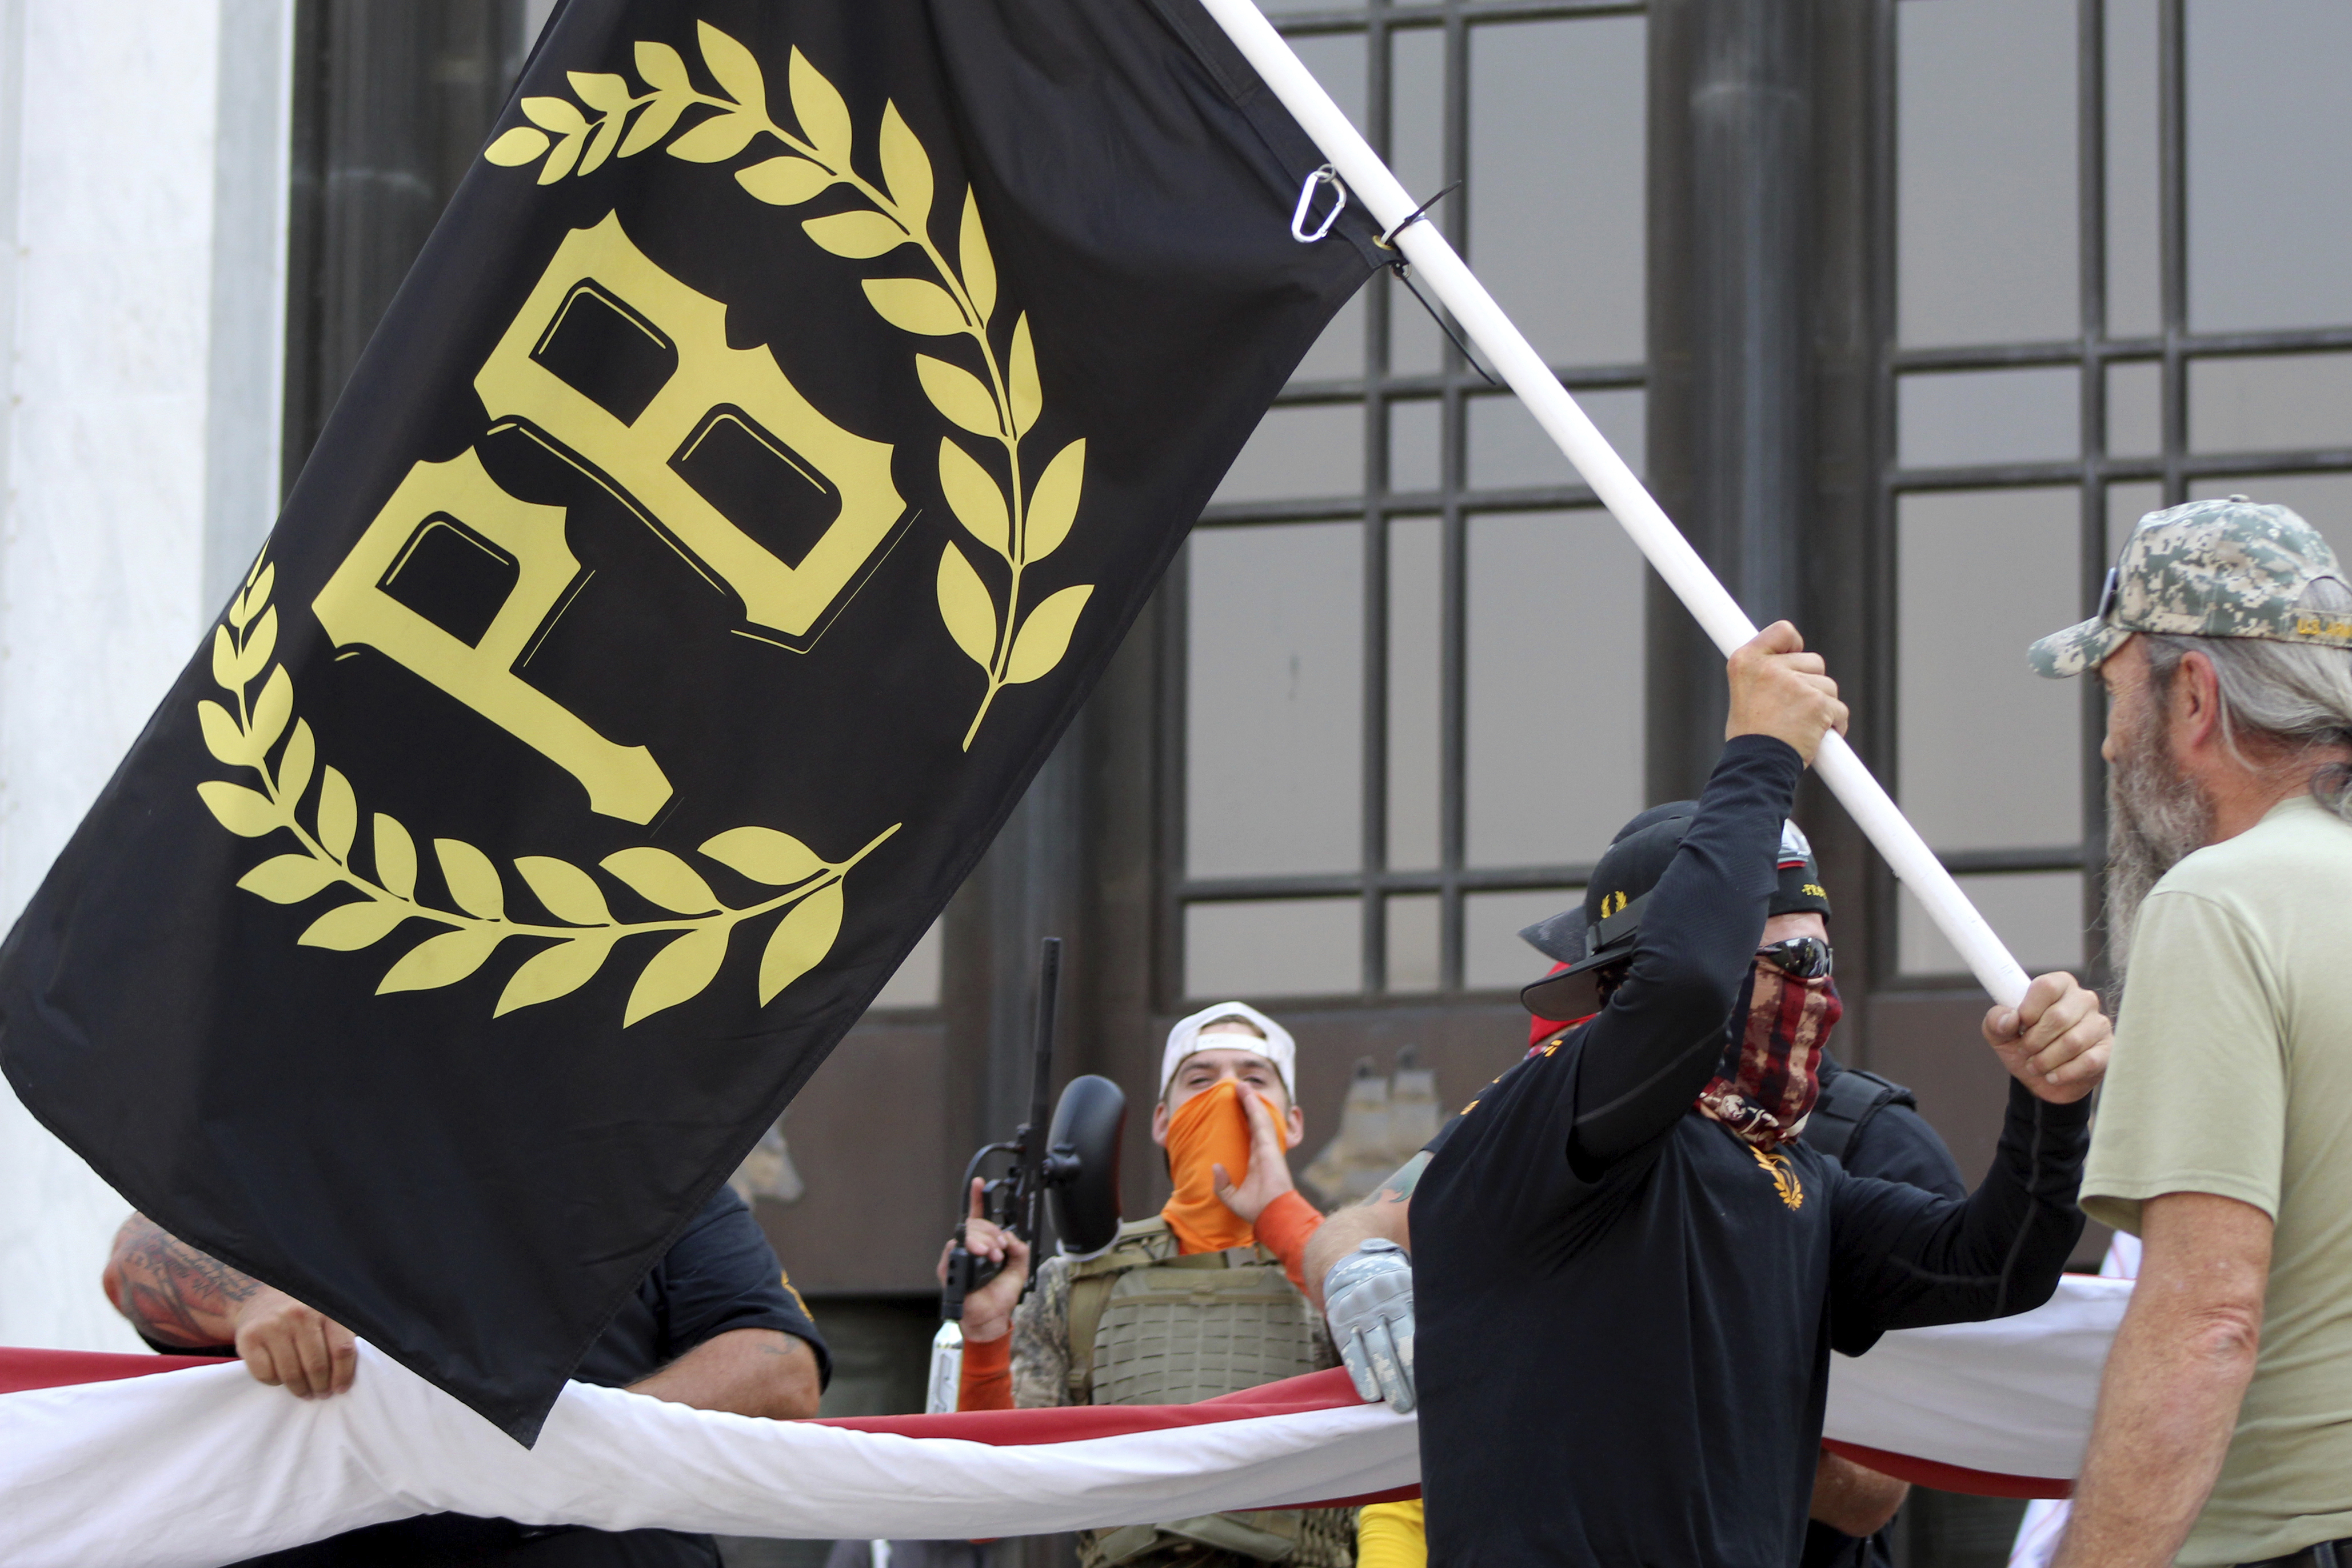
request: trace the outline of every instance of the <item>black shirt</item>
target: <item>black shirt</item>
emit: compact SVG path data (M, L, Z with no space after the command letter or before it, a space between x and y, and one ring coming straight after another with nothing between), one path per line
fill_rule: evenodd
M1900 1182L1955 1199L1966 1197L1967 1186L1947 1145L1930 1124L1909 1105L1891 1101L1858 1126L1840 1163L1853 1175ZM1866 1537L1853 1537L1809 1518L1800 1568L1892 1568L1894 1560L1889 1530ZM1819 1076L1823 1092L1847 1070L1824 1051Z
M572 1375L577 1382L620 1388L638 1381L720 1333L741 1328L774 1328L805 1340L815 1355L822 1382L830 1382L829 1350L749 1208L731 1188L722 1186L608 1324Z
M1749 736L1728 743L1685 841L1652 894L1628 975L1601 1013L1501 1075L1442 1134L1413 1199L1422 1454L1432 1562L1443 1568L1558 1563L1703 1568L1788 1568L1801 1553L1832 1350L1857 1348L1888 1329L2002 1316L2047 1300L2083 1222L2073 1203L2086 1141L2087 1104L2048 1106L2015 1085L1994 1168L1966 1200L1850 1174L1800 1141L1767 1155L1688 1108L1717 1067L1750 973L1801 759L1780 741Z
M750 1327L780 1330L807 1341L816 1357L822 1380L830 1380L829 1351L745 1203L722 1185L596 1340L572 1375L580 1382L616 1387L634 1384L719 1333ZM509 1568L714 1568L720 1562L712 1537L657 1529L613 1533L572 1527L525 1527L505 1521L439 1513L375 1526L248 1561L245 1568L408 1568L423 1564L493 1564Z

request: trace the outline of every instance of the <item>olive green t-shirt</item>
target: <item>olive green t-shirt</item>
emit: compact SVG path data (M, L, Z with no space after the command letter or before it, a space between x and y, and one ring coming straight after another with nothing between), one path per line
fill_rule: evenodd
M2155 886L2137 916L2115 1046L2083 1186L2083 1207L2095 1218L2137 1234L2144 1199L2192 1191L2236 1198L2269 1213L2276 1226L2258 1361L2219 1480L2178 1561L2189 1565L2228 1564L2278 1556L2352 1534L2352 828L2305 795L2280 804L2247 832L2188 856Z

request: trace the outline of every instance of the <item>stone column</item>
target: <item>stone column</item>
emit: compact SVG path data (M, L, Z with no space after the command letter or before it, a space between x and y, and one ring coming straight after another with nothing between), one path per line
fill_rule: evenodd
M1777 0L1657 0L1650 11L1649 465L1660 501L1757 622L1800 614L1800 533L1811 505L1811 372L1808 356L1809 256L1811 249L1812 6ZM1726 700L1721 658L1668 591L1654 580L1649 602L1647 791L1654 801L1696 794L1720 748Z
M0 917L13 920L197 643L207 618L264 533L274 509L289 0L0 0ZM0 1090L0 1344L138 1349L99 1291L105 1248L130 1207Z

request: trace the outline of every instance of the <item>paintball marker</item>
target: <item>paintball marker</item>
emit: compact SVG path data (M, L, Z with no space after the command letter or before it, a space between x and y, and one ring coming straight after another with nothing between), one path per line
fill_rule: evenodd
M1050 1197L1054 1228L1069 1250L1097 1251L1115 1239L1119 1222L1118 1161L1125 1111L1123 1092L1107 1079L1089 1074L1072 1080L1047 1120L1051 1092L1051 1051L1058 998L1061 940L1045 938L1039 968L1030 1115L1009 1141L986 1145L971 1157L958 1190L959 1209L965 1207L972 1182L994 1156L1010 1156L1009 1169L983 1183L982 1214L1036 1249ZM959 1218L940 1305L943 1319L961 1320L965 1296L994 1278L1001 1267L966 1250L964 1218Z

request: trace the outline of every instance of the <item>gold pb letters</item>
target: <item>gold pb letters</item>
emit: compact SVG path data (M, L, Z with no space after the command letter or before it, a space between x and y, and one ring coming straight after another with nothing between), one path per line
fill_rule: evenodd
M805 651L877 561L907 509L890 477L891 446L842 430L801 397L766 347L730 347L724 306L679 282L646 257L610 214L593 227L570 233L475 379L475 386L494 424L516 426L593 479L671 544L705 578L740 599L749 634ZM449 463L417 462L312 604L337 646L370 645L543 754L580 780L595 812L638 823L651 821L673 790L647 748L618 745L520 677L514 666L557 612L580 568L564 537L565 508L523 502L502 491L472 448ZM436 528L451 528L504 553L514 582L479 637L470 642L412 608L390 590L402 565ZM688 478L704 450L738 462L746 451L772 473L798 507L800 535L784 542L790 560L747 532ZM564 356L549 352L575 307L584 320L620 325L621 340L654 367L631 394L595 396L558 371Z
M586 788L593 810L631 821L649 822L673 789L646 747L617 746L516 674L512 669L578 574L578 562L564 540L562 508L520 502L499 488L471 448L448 463L416 463L312 604L321 625L340 647L360 643L376 648L567 769ZM471 645L383 591L403 559L433 528L453 521L503 549L515 562L518 580L485 632Z
M593 228L571 233L475 381L491 419L524 419L602 470L636 502L662 531L742 600L748 622L790 645L805 646L841 595L855 584L905 509L890 476L891 446L845 432L815 411L789 382L766 347L738 350L727 345L725 307L678 282L644 256L610 214ZM688 455L715 411L740 411L783 443L839 493L838 514L801 559L790 565L749 536L686 480L672 464ZM626 422L534 358L583 285L616 299L668 339L677 367L646 404Z

